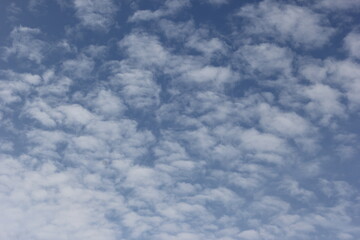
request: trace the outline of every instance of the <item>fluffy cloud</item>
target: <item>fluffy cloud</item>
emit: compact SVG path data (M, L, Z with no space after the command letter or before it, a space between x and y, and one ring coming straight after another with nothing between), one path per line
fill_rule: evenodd
M258 38L272 39L278 42L285 42L297 46L308 48L320 47L326 44L334 31L327 23L323 16L314 12L307 8L294 5L285 4L281 4L274 1L266 0L268 1L263 1L256 5L248 5L240 9L237 16L244 18L247 23L244 28L246 33L260 37Z
M5 47L5 59L12 55L14 55L19 58L27 59L36 63L41 63L44 57L44 53L47 43L37 38L41 33L40 29L36 28L32 28L20 26L13 29L10 35L12 42L12 47Z
M345 40L345 47L347 50L350 56L354 57L359 59L360 57L360 43L359 45L360 39L360 35L359 33L351 32L352 33L348 34L344 40Z
M341 93L337 90L330 87L326 85L318 84L319 85L314 85L304 90L305 96L312 100L305 106L310 115L315 115L319 113L322 118L321 122L322 120L325 124L329 122L332 116L344 116L344 106L340 102Z
M241 60L241 63L246 62L247 66L246 67L250 73L257 74L262 74L268 78L275 77L280 74L281 75L290 76L292 69L292 53L288 49L279 47L273 44L264 43L257 45L247 45L242 47L237 50L237 54Z
M20 238L45 239L49 238L54 239L67 239L70 235L74 239L81 239L85 237L91 239L115 239L119 231L115 229L113 225L106 220L106 213L112 209L125 210L122 206L119 198L115 200L114 193L101 191L89 188L80 179L87 176L80 172L73 172L73 170L62 172L57 172L56 166L51 163L44 164L41 168L32 170L27 169L23 164L8 156L2 155L3 163L2 171L7 172L6 178L3 174L3 186L1 192L1 207L4 218L1 221L1 238L13 239ZM101 203L105 198L109 203L108 207Z
M141 64L145 66L149 66L158 65L164 64L167 59L168 54L167 52L159 41L155 36L147 35L149 34L139 32L139 33L135 32L126 36L126 37L119 42L119 47L124 49L129 56L131 60L136 61L136 64Z
M183 1L177 0L166 0L163 5L163 7L159 9L154 11L146 10L137 10L129 19L130 22L147 21L152 20L156 20L160 18L175 14L184 8L190 5L190 1L186 0L181 0Z
M92 59L88 58L85 56L80 56L76 59L66 60L63 64L63 71L72 78L75 78L88 80L91 76L92 71L94 67L94 62Z
M117 11L117 6L110 0L100 1L102 2L92 0L88 1L89 0L74 0L74 6L76 10L76 15L80 21L82 26L95 30L108 31L110 26L113 24L114 18Z

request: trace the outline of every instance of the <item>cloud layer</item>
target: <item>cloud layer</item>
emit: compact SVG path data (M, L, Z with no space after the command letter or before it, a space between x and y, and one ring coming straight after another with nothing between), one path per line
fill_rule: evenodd
M4 43L0 50L0 240L28 239L33 240L93 239L98 240L223 240L328 239L355 240L360 237L358 162L360 91L360 35L357 23L359 6L355 1L322 1L316 2L267 0L252 2L221 0L182 1L176 0L146 1L79 0L51 1L32 0L27 3L5 1L2 39Z

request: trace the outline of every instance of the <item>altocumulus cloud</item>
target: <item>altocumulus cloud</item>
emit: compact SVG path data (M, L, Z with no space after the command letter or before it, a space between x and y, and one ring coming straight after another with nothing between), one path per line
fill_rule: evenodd
M166 0L148 1L82 0L46 1L40 0L18 1L3 0L0 14L0 165L0 240L206 240L275 240L328 239L355 240L360 238L359 149L360 61L359 1L351 0L292 1L272 0L246 1L224 0Z

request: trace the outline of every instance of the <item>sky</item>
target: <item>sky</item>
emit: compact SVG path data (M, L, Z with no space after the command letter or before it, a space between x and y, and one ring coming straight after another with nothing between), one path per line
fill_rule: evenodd
M360 240L360 164L359 159L360 147L360 0L352 0L72 0L1 0L0 25L0 240L288 240Z

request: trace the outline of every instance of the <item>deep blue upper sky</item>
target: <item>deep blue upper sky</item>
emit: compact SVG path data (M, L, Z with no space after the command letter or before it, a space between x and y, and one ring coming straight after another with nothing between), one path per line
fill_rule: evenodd
M360 65L360 0L283 1L279 0L249 1L223 0L38 0L20 1L1 0L0 16L0 240L243 240L360 239L359 155Z

